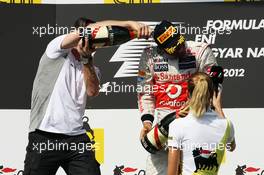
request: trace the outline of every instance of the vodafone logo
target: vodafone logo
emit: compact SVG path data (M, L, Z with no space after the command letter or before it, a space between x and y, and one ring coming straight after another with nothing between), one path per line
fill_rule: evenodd
M174 99L180 96L182 92L182 87L179 85L175 84L171 84L167 87L166 91L167 95L172 99Z

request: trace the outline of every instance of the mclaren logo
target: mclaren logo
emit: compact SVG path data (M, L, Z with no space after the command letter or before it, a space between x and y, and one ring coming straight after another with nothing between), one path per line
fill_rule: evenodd
M151 38L147 40L145 39L134 39L126 43L121 45L117 50L110 60L110 62L124 62L115 75L114 78L127 77L132 77L137 76L138 70L139 61L144 48L148 47L146 46L151 46L156 45L153 39L154 38ZM141 23L143 23L150 26L153 30L155 26L155 25L159 23L160 22L147 22L145 21ZM175 23L174 21L174 24L182 24L182 22L179 22Z

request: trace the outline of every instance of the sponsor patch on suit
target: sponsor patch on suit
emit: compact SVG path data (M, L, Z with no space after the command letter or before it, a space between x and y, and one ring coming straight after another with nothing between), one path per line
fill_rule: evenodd
M168 64L154 64L154 72L159 72L168 71L169 67L168 69Z
M145 80L145 78L143 77L139 77L141 76L137 77L137 82L141 82Z
M138 72L138 76L143 77L147 76L146 75L146 72L142 70L139 70Z
M153 60L154 64L155 63L168 62L168 58L164 57L155 57Z
M195 56L189 56L187 57L186 57L182 59L179 60L179 69L187 69L196 68L196 60Z

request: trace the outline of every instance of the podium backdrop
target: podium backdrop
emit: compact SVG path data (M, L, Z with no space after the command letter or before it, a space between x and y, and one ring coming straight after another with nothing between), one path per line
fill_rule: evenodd
M263 12L264 8L264 3L224 3L218 2L190 3L169 3L174 1L116 1L88 1L92 4L79 4L83 1L75 1L75 4L61 4L73 2L63 1L31 1L25 4L11 4L7 1L0 2L0 45L1 51L0 78L1 82L0 91L0 135L1 139L0 154L0 171L4 174L20 174L19 170L23 170L23 163L27 141L27 133L29 122L30 103L32 86L38 63L49 41L59 35L69 32L75 19L83 15L96 21L108 19L131 20L141 21L153 27L161 20L166 19L171 21L186 34L187 39L210 43L219 64L225 68L223 102L227 115L233 122L235 126L237 143L237 150L233 153L227 155L227 161L220 171L220 175L235 174L238 165L255 168L255 172L247 173L253 175L264 174L263 130L264 86L263 78L264 56L263 36L264 26ZM137 105L136 93L137 91L136 80L138 63L143 49L147 46L154 44L152 39L146 40L140 40L136 39L117 47L98 49L95 56L96 65L100 68L102 74L100 96L88 100L86 115L89 116L92 127L100 131L100 140L102 144L100 155L103 163L102 168L102 175L115 175L114 170L119 169L126 175L145 175L145 162L147 153L141 147L138 137L141 126ZM8 173L4 168L11 168ZM12 3L20 3L20 1L12 1ZM60 170L57 174L65 174Z

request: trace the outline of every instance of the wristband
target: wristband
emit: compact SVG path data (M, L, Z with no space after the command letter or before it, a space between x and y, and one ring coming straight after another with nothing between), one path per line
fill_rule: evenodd
M154 119L154 116L150 114L144 114L143 116L142 114L141 120L142 122L147 121L149 121L153 123Z

